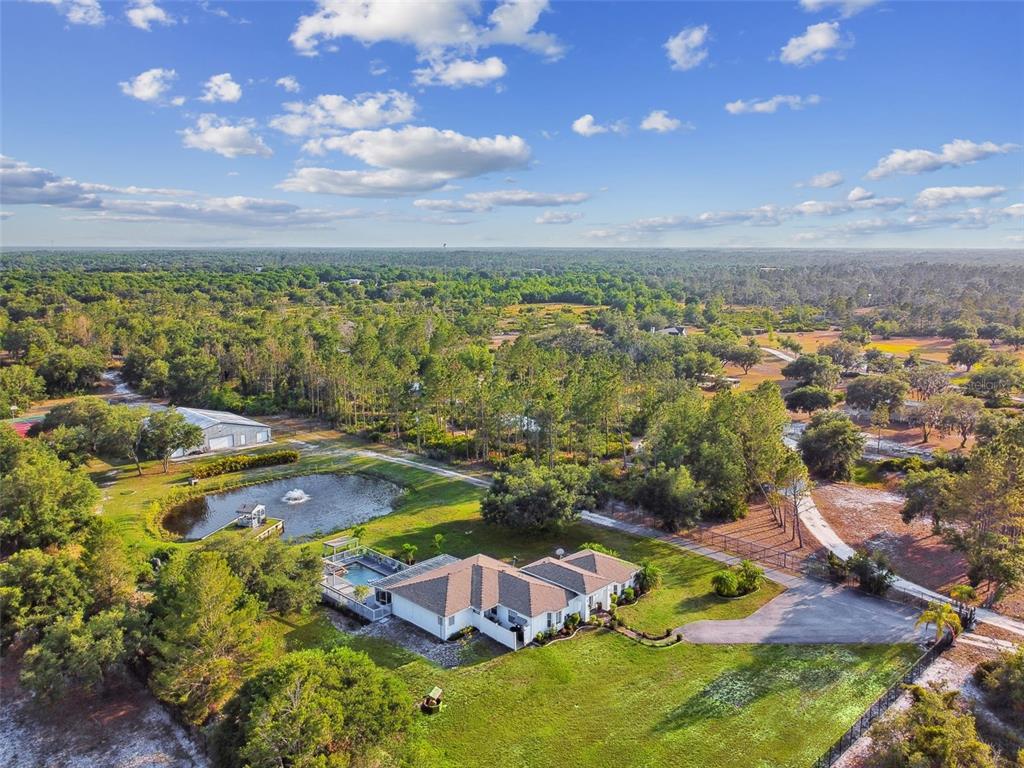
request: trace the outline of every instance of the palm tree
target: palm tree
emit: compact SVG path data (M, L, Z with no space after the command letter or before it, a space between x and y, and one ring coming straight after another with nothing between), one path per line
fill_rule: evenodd
M438 555L442 554L445 543L445 539L444 535L440 533L436 533L433 538L432 545L435 551Z
M406 542L402 546L403 557L408 565L415 563L415 558L418 548L416 545Z
M951 631L955 638L962 630L960 617L948 603L936 601L932 601L919 617L914 626L934 624L936 629L935 641L939 642L947 630Z
M366 530L366 526L361 524L352 527L351 531L351 535L358 541L362 539L365 534Z
M353 590L355 598L359 603L363 603L370 594L371 590L367 585L361 584L355 586Z

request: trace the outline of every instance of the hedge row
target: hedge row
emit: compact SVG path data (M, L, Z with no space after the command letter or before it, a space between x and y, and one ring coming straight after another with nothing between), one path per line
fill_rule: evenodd
M192 476L198 479L208 478L227 473L247 469L293 463L297 462L301 456L297 450L281 450L262 454L227 456L205 464L195 466L192 471Z

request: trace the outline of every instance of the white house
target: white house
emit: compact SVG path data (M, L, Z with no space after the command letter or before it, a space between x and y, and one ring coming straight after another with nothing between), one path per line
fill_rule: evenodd
M545 558L520 569L485 555L477 555L461 560L452 560L431 568L398 574L374 583L378 600L391 605L392 614L421 628L442 640L448 639L467 627L472 627L514 650L530 642L538 633L562 627L567 617L575 613L583 620L589 618L591 611L609 606L611 596L634 584L640 567L620 559L588 550L583 550L563 559Z

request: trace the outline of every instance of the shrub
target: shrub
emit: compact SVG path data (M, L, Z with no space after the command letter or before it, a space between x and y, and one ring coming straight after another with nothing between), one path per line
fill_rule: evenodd
M579 613L572 613L567 616L565 622L565 626L570 632L576 629L580 625L581 618Z
M535 637L535 641L538 645L542 645L546 642L546 638L544 632L538 632Z
M858 587L869 594L878 595L884 595L888 590L896 577L890 566L888 558L881 552L872 553L867 550L861 549L848 559L846 563L850 571L858 581Z
M663 571L658 565L648 561L641 561L641 569L637 577L637 585L641 594L644 594L661 586L663 579Z
M281 450L267 453L252 455L238 455L225 457L193 467L192 476L198 479L213 477L223 474L247 469L293 463L297 462L301 456L297 450Z
M831 551L829 551L826 560L830 579L837 582L845 581L849 574L849 567L846 561L841 558Z
M636 596L635 591L632 587L627 587L622 594L623 599L628 603L632 603L635 599Z
M737 596L739 589L739 582L736 574L730 570L726 570L715 574L712 578L712 585L716 594L723 597L732 597Z
M764 570L749 560L744 560L736 567L736 572L740 594L746 594L754 591L764 584Z

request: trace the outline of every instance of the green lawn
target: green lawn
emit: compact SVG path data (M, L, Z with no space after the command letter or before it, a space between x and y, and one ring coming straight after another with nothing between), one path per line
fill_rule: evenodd
M375 662L394 671L417 697L436 684L445 689L446 705L440 716L417 718L417 725L436 754L431 764L441 766L548 766L569 763L633 766L803 766L813 761L905 667L913 653L905 647L773 646L697 646L684 643L661 649L644 647L608 630L589 631L569 641L495 656L493 646L475 640L462 649L468 665L446 671L387 641L346 634L336 629L320 610L305 616L269 616L261 625L276 655L298 649L342 644L367 653ZM297 465L257 470L205 480L203 488L211 492L236 483L318 471L355 471L376 474L401 484L406 489L393 514L369 522L364 542L385 552L397 552L406 541L417 545L419 559L431 556L434 534L444 534L444 551L457 557L482 552L522 564L562 547L570 551L587 540L603 543L632 561L653 560L665 570L664 586L620 613L631 626L655 633L696 620L744 617L777 594L781 587L771 584L740 600L724 601L713 595L709 579L723 566L658 542L579 523L555 534L519 534L485 525L479 515L481 489L415 469L370 459L306 456ZM104 514L115 520L127 541L144 551L165 545L147 521L147 509L176 485L185 484L189 470L183 467L166 476L155 472L139 478L124 469L115 484L105 489Z
M422 719L426 737L438 752L437 765L466 767L499 765L532 766L566 765L735 767L764 766L807 766L823 752L899 674L911 658L907 649L896 647L772 646L696 646L685 644L654 650L602 629L565 642L506 655L474 667L445 671L414 663L398 670L418 694L438 684L444 689L446 705L438 716Z

